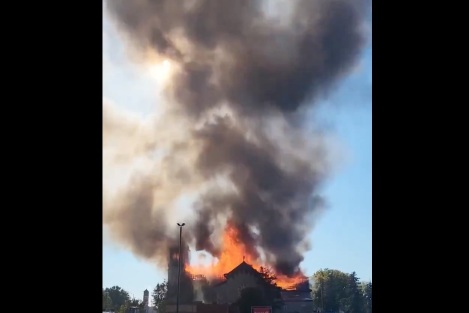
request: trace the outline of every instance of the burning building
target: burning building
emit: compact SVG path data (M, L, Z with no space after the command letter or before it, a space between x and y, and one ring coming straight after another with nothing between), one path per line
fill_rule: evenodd
M179 249L172 246L176 240L174 219L190 221L185 229L186 242L197 251L205 251L219 261L206 269L187 264L186 245L182 256L181 283L181 301L189 302L194 300L194 282L189 275L202 274L211 282L221 277L229 281L214 289L214 297L230 301L225 291L243 287L234 281L256 281L255 274L244 265L226 278L246 256L245 262L255 268L268 263L274 269L279 287L286 289L304 279L300 267L304 254L311 247L308 236L326 204L321 189L335 165L334 144L316 110L318 101L323 98L354 68L365 39L363 26L366 1L356 0L253 1L249 0L186 1L184 6L172 0L110 0L105 2L107 11L135 57L146 66L161 64L166 70L163 96L153 118L147 121L131 118L111 105L103 104L103 143L107 161L104 176L126 169L130 178L118 193L104 188L103 219L112 237L123 244L135 254L151 261L161 268L166 267L166 257L169 247L168 298L176 301ZM186 210L180 209L177 203L187 195L191 199ZM206 288L200 280L195 289ZM263 5L269 1L270 11Z
M231 306L236 305L241 296L242 290L246 288L255 288L261 291L263 298L273 306L273 312L309 312L313 309L312 305L311 290L309 287L309 282L305 280L287 289L282 288L276 285L274 281L270 280L261 270L257 270L251 265L247 263L243 260L240 264L224 275L224 279L216 278L210 281L204 275L193 275L194 286L199 286L198 289L203 293L204 303L221 304Z
M216 297L216 303L224 303L231 304L236 302L241 297L241 291L245 288L259 288L263 293L264 297L273 299L274 300L280 300L280 289L282 288L270 284L265 280L261 273L257 271L250 265L244 261L229 272L224 275L226 279L214 286Z
M281 295L283 307L283 312L288 313L292 313L296 312L298 313L309 312L307 313L313 312L314 309L310 286L308 281L303 282L305 283L298 284L296 288L292 290L282 290Z
M303 312L302 309L308 309L312 302L306 298L309 288L309 284L305 276L299 271L290 277L277 272L272 267L263 267L264 263L254 251L240 239L241 234L236 225L229 221L226 226L222 237L217 260L208 266L199 266L189 263L189 247L184 241L181 247L181 283L180 304L191 312L199 312L204 305L222 305L223 309L228 306L236 307L241 295L242 290L246 288L255 288L261 291L264 299L275 307L274 312L281 310L288 310L292 309L298 312ZM168 296L169 308L173 308L176 301L179 258L179 245L173 245L168 252Z
M233 269L238 267L241 261L250 265L253 269L260 270L267 262L261 259L256 250L243 240L243 236L239 228L235 223L228 221L222 236L219 251L217 255L217 261L209 266L199 266L192 264L186 264L186 271L193 275L202 275L212 282L221 282L226 280L226 274L232 272ZM275 283L280 287L284 289L294 289L296 285L303 282L306 278L300 270L289 276L283 274L274 268L272 268L273 272L276 276Z

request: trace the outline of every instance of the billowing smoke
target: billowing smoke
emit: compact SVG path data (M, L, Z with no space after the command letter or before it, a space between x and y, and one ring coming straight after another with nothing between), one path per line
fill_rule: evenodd
M158 120L142 123L121 118L110 104L105 104L104 141L123 148L111 161L116 164L127 158L141 159L141 170L135 169L129 184L113 197L105 197L105 221L114 236L127 244L139 256L164 260L167 247L178 234L173 225L181 216L175 213L174 204L183 194L196 194L191 220L187 222L186 239L199 250L204 249L216 256L219 251L217 234L227 220L235 224L241 233L240 238L257 256L260 250L267 260L277 271L287 275L295 274L309 244L306 238L314 221L315 213L320 211L324 203L319 193L321 184L330 172L327 136L321 132L305 132L305 115L353 66L364 42L363 29L365 2L349 0L312 0L272 1L240 0L197 0L185 1L163 0L108 0L106 8L129 44L129 50L148 60L168 60L173 70L165 91L168 105Z

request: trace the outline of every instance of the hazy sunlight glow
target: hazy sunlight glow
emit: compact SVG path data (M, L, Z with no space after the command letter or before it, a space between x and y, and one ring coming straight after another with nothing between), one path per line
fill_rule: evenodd
M171 70L171 65L169 60L165 60L161 62L154 64L149 67L149 72L151 77L159 81L165 81L169 78Z

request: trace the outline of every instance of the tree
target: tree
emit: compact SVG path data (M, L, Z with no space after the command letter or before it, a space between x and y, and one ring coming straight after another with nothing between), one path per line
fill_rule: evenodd
M362 287L363 305L363 311L366 313L372 313L372 283L370 282L366 282L368 283L364 283L360 286Z
M103 288L103 301L102 303L103 311L111 311L113 307L112 305L112 301L108 293Z
M144 302L143 301L139 301L138 308L139 306L139 312L141 313L145 313L146 311L146 307Z
M126 303L122 305L118 308L116 312L119 313L127 313L127 312L129 308L129 302L126 302Z
M241 291L241 295L240 299L236 302L238 306L239 310L240 313L251 313L251 307L254 306L261 306L268 305L261 290L259 288L251 287L247 287L249 288L245 288Z
M347 294L346 294L348 283L348 274L342 272L337 270L327 269L321 269L314 274L313 277L314 284L312 289L312 297L315 304L316 302L316 307L322 312L339 312L346 303Z
M143 301L133 298L128 302L128 304L126 308L135 307L133 308L137 307L138 308L137 312L142 313L146 312L145 311L145 306Z
M344 312L349 313L363 313L363 296L361 291L358 286L359 284L359 280L355 272L348 275L346 290L346 294L344 299L342 299L341 308Z
M118 310L130 300L130 298L128 292L118 286L112 286L114 287L104 289L106 290L103 291L108 294L111 300L112 305L111 307L112 311L116 311Z
M335 312L342 311L348 313L371 313L371 284L370 287L369 294L370 302L365 302L366 298L364 295L363 287L360 288L359 278L357 277L355 272L348 274L337 270L325 269L321 269L314 274L313 277L314 284L312 294L313 300L317 308L322 312Z
M271 306L271 307L276 309L280 309L283 305L281 298L280 288L276 284L277 277L271 267L260 267L259 272L268 286L265 290L265 297L267 305Z
M276 286L276 282L277 278L275 274L271 268L269 267L263 267L261 266L259 271L262 276L266 282L272 285Z
M163 313L166 301L167 290L168 288L167 283L165 280L164 282L160 284L158 283L154 289L152 294L153 302L153 306L158 313Z

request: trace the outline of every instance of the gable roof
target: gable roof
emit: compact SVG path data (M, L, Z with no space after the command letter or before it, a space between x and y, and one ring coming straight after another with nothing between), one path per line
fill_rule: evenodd
M261 276L261 274L250 265L244 261L239 264L239 265L229 272L225 274L224 273L225 278L228 278L236 273L242 272L246 272L251 273L258 276Z

